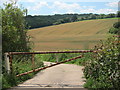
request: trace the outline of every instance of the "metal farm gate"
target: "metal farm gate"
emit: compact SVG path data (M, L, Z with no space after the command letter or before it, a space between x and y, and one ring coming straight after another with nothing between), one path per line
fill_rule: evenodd
M52 54L50 53L54 54L53 53L59 54L57 53L86 53L91 52L95 52L97 51L89 50L77 50L75 51L51 51L43 52L45 51L39 52L11 52L5 53L5 56L6 68L8 75L11 71L12 73L12 66L13 68L12 63L12 59L14 55L32 55L32 64L34 67L34 55L37 54ZM16 75L17 77L20 76L25 75L30 73L35 72L46 69L47 68L55 66L63 63L78 59L78 58L82 58L83 56L84 55L80 55L75 57L74 57L70 59L65 60L65 61L58 62L54 64L40 68L34 69L20 74Z

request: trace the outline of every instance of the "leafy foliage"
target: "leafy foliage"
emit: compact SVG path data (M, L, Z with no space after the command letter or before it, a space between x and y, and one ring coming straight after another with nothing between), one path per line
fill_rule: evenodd
M2 35L3 41L2 39L3 43L2 41L3 47L3 54L4 52L17 51L29 51L31 49L29 43L30 45L29 39L29 35L28 37L26 33L28 32L24 29L26 29L24 17L25 12L24 9L22 10L15 5L16 4L10 3L12 4L5 4L4 3L5 7L6 8L2 9Z
M109 31L109 33L114 34L120 34L120 21L119 21L115 23L114 22L113 26Z
M37 15L33 16L29 15L25 17L26 20L28 24L26 25L30 26L30 29L34 28L38 28L47 26L56 25L64 23L74 22L79 21L85 20L96 19L111 18L117 17L116 16L116 14L111 14L113 13L109 14L105 15L107 14L94 14L90 13L88 14L62 14L48 15Z
M27 51L29 52L31 49L30 43L31 44L29 40L30 38L31 37L27 36L27 30L26 23L24 18L26 13L26 9L22 9L17 7L15 3L11 3L7 4L8 3L4 4L5 7L1 9L2 15L2 47L3 45L2 52L3 56L5 52L15 52L20 51L18 52ZM9 87L17 85L21 80L21 79L17 78L16 77L17 72L18 74L22 72L22 71L29 70L29 68L26 68L31 66L31 62L29 57L25 56L21 58L18 57L20 56L16 56L13 60L13 66L16 68L13 68L13 72L8 75L6 72L5 67L5 65L4 58L1 59L3 59L2 70L2 82L3 88L9 88ZM30 74L32 75L27 75L24 77L22 77L22 81L23 80L25 80L32 77L35 74ZM42 62L37 61L41 64L39 65L35 65L41 67L43 65ZM25 61L30 62L26 64L25 65ZM20 67L23 69L15 69L19 67ZM19 63L14 63L14 60L18 62ZM19 59L23 60L21 63ZM22 66L23 64L24 66L24 67Z
M86 63L86 65L84 71L85 78L87 79L86 84L84 86L88 88L119 88L120 74L119 68L120 64L120 55L119 50L120 52L120 46L119 39L117 38L108 38L108 40L104 42L102 40L100 44L101 45L96 46L95 49L96 50L100 50L100 51L93 55L93 59L92 59Z
M117 17L120 17L120 11L117 11Z

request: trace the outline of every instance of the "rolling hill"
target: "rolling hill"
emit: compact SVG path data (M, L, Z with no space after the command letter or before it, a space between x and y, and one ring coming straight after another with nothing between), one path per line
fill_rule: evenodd
M63 24L51 26L46 27L42 28L33 29L28 31L28 35L32 36L31 41L33 41L35 46L34 47L33 49L36 51L42 51L59 50L68 50L85 49L89 49L93 47L99 40L104 40L108 35L108 33L107 33L110 27L111 28L113 24L113 23L117 22L118 19L99 19L95 20L89 20L76 22Z

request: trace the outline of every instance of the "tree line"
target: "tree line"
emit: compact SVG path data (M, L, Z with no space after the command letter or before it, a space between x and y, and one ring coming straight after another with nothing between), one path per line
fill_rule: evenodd
M108 14L95 14L91 13L87 14L62 14L48 15L35 15L33 16L29 15L25 16L25 19L27 23L27 27L28 25L30 29L43 27L48 26L61 24L66 23L80 21L87 20L96 19L100 19L111 18L120 17L120 12L119 10L116 14L112 13Z

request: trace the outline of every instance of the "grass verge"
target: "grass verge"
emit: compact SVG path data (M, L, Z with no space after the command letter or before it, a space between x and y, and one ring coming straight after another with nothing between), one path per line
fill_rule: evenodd
M29 71L33 69L31 58L27 59L19 59L19 60L14 58L12 64L13 62L12 66L13 64L13 70L11 74L7 74L5 71L6 70L3 70L4 72L3 71L2 78L2 88L4 89L9 88L15 86L16 86L21 83L24 82L24 81L29 79L33 77L37 72L34 72L23 76L17 77L16 76L16 75ZM39 68L44 66L42 61L39 60L41 59L38 59L35 55L35 67L33 68ZM4 69L4 67L2 68Z
M59 62L64 61L68 59L70 59L74 57L76 57L80 55L80 53L69 53L65 54L67 53L64 53L60 54L47 54L37 55L37 58L39 58L43 61L54 62ZM84 65L87 60L90 60L91 53L88 53L84 54L84 57L79 59L74 60L69 62L64 63L66 64L73 64L80 65Z

